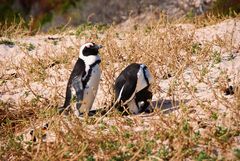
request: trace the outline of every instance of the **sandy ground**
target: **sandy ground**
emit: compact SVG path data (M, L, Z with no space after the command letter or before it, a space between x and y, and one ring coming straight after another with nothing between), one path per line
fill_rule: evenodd
M181 24L176 26L184 29L183 30L188 34L194 33L195 41L203 45L214 42L217 38L223 41L230 40L232 48L229 49L225 48L221 48L215 45L213 49L221 53L221 62L212 66L213 62L208 62L210 67L209 68L210 72L208 74L209 81L215 85L215 81L224 69L230 77L229 85L234 85L239 83L240 69L240 20L234 19L229 19L215 25L195 29L195 26L187 24ZM86 41L73 36L65 35L39 35L32 37L26 37L14 39L15 45L11 46L0 44L0 64L1 78L5 78L8 76L16 74L16 71L10 67L14 64L16 65L21 64L21 61L28 56L21 48L26 44L33 44L36 48L29 53L35 56L42 57L45 53L56 55L66 52L66 48L79 48L80 44L82 44ZM197 107L197 100L202 100L206 102L210 101L212 105L217 104L212 92L209 92L210 88L204 84L197 81L191 68L187 68L184 72L184 76L185 80L190 82L194 87L195 85L197 91L194 98L183 91L179 90L180 93L182 91L181 98L179 98L173 103L166 93L154 93L153 100L154 104L158 106L161 104L163 109L176 108L181 101L185 102L189 105L195 106L194 112L189 115L193 117L197 115L203 119L208 116L204 114L203 109ZM57 83L57 87L52 87L46 88L46 86L43 87L41 83L35 82L30 85L32 90L36 91L45 97L51 97L51 91L58 90L64 102L65 89L70 72L71 71L63 68L57 70L57 72L53 69L49 71L53 77L60 74L62 79L55 80L50 78L45 81L55 86ZM19 78L7 81L5 84L0 86L0 101L14 101L17 105L18 99L24 98L25 92L29 89L26 87L22 87L20 82L18 82ZM95 109L103 106L106 95L105 95L103 83L101 82L93 107ZM145 125L141 126L137 126L134 130L138 131L147 128L151 129L149 121L149 117L151 117L151 122L159 116L151 116L144 117L143 117ZM163 80L159 80L159 84L163 91L167 91L171 83L173 78ZM224 114L228 113L228 108L224 105L219 105ZM49 134L49 141L54 141L54 134ZM240 147L240 139L237 137L236 146ZM114 124L114 120L109 120L105 118L109 124ZM32 96L31 94L24 99L31 100ZM173 110L173 113L178 113L182 110ZM132 119L140 116L128 116ZM56 44L52 38L58 39ZM233 96L225 96L231 100ZM95 127L89 126L90 131ZM225 118L224 124L228 124ZM224 123L219 120L219 124ZM76 63L73 59L72 64ZM222 95L220 90L218 94ZM201 67L200 63L197 67ZM158 98L160 94L162 98ZM230 120L230 116L226 115ZM195 128L198 128L197 124Z
M80 44L82 44L86 41L73 36L65 35L39 35L32 37L26 37L20 38L13 40L16 44L12 46L1 44L0 49L1 77L5 77L16 74L16 71L10 67L14 65L19 65L23 59L28 57L28 53L23 50L25 44L31 44L35 46L35 49L29 52L31 56L42 57L46 54L49 56L53 56L67 52L66 49L71 47L76 49L79 48ZM202 28L197 29L192 25L186 24L176 25L189 33L194 32L194 36L197 42L201 43L203 45L208 43L213 42L217 39L222 39L223 41L230 40L231 44L234 47L231 49L224 49L214 45L214 50L221 52L221 57L222 61L218 64L211 68L211 72L209 74L211 80L214 80L223 69L227 70L228 73L232 79L239 75L240 66L239 59L240 61L240 56L239 52L240 48L240 22L239 20L229 19L231 20L226 20L218 24ZM11 100L15 101L19 99L25 92L21 86L16 85L16 80L13 80L0 87L1 88L0 99L4 101ZM49 70L49 71L53 77L60 73L62 76L61 82L57 82L63 97L65 92L65 86L70 73L70 71L63 68L57 71ZM37 91L45 97L50 97L52 89L46 89L41 87L41 83L35 82L31 84L32 89ZM93 108L97 108L99 104L104 104L100 101L102 101L103 87L100 85ZM195 84L199 89L197 94L200 98L209 97L205 93L209 90L205 88L201 84ZM171 78L164 80L160 80L160 86L166 91L170 82L171 82ZM186 79L193 79L194 77L191 69L186 69L184 73ZM56 82L50 78L45 82L52 82L54 85ZM152 99L157 100L157 94L156 93ZM231 56L234 58L231 60L227 59ZM72 60L72 64L74 64L76 60ZM57 41L56 45L53 41ZM53 37L56 40L52 40ZM104 75L104 69L103 72Z

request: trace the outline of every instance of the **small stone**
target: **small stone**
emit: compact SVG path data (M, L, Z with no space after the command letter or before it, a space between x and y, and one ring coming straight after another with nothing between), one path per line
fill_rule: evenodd
M224 94L227 95L233 95L234 94L234 90L233 86L230 86L224 90Z

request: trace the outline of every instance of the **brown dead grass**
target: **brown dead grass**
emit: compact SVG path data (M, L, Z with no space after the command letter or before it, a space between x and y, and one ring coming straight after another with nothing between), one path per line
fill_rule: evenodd
M164 114L161 110L156 109L154 113L145 117L140 116L122 117L113 109L108 116L100 120L98 116L88 118L78 119L71 115L67 117L56 115L56 108L63 103L66 80L73 65L72 60L78 57L78 46L63 51L54 55L47 50L40 56L33 56L28 49L22 48L25 54L24 58L17 64L11 63L6 65L8 69L14 69L14 74L6 75L6 68L1 67L1 83L2 95L13 91L8 84L13 84L15 88L25 91L25 95L16 100L0 101L0 137L0 158L4 160L134 160L181 160L185 159L196 160L235 160L239 159L239 137L240 131L239 120L240 94L238 89L231 98L225 96L222 91L228 84L228 74L218 74L216 81L210 80L212 66L219 63L218 55L212 50L213 45L217 45L223 48L229 48L228 43L217 40L213 43L200 45L194 40L193 33L187 30L177 27L176 24L191 23L199 27L219 22L220 19L211 15L204 18L197 17L193 20L181 20L170 22L163 15L159 21L132 29L124 32L116 26L111 26L103 31L97 26L93 27L89 30L81 32L77 31L78 39L84 39L101 44L105 47L101 52L102 81L100 85L103 89L103 102L99 107L108 107L112 104L113 96L112 85L119 72L130 63L135 62L147 64L155 80L151 88L157 99L169 100L174 104L179 104L179 109L168 114ZM47 132L43 129L37 130L38 123L50 122L48 131L53 131L56 137L55 142L43 142L41 138ZM35 143L31 140L25 142L23 135L15 136L29 127L36 129L35 135L38 139ZM198 97L198 83L205 85L210 93L211 101L207 101ZM192 80L187 79L184 73L188 70L192 71ZM169 80L167 87L160 86L161 80ZM34 83L39 84L40 88L32 88ZM47 95L39 89L48 90ZM222 111L222 107L226 107L227 111ZM237 77L234 86L237 86Z

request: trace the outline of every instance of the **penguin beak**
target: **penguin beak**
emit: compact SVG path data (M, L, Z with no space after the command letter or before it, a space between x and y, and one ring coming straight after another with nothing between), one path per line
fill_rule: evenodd
M101 45L97 45L97 49L100 49L104 47Z

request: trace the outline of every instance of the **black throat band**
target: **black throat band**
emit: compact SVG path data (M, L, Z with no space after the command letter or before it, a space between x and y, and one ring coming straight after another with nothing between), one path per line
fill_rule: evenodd
M86 72L87 75L85 79L83 81L83 88L85 88L87 83L89 80L91 76L93 67L96 66L96 65L101 63L101 60L97 60L97 61L90 65L90 69L89 69L87 74Z

